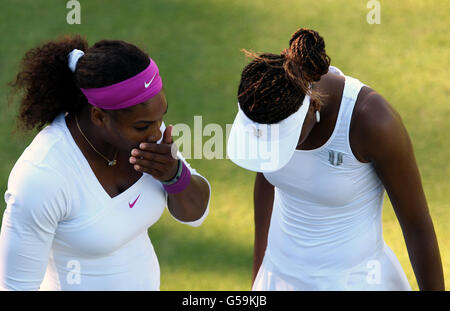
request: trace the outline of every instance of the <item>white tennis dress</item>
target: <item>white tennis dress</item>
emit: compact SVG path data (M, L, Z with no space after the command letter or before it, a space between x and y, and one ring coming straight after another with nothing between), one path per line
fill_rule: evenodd
M5 199L7 205L3 218L0 237L0 290L81 290L159 290L160 282L159 264L154 249L146 230L159 219L167 205L167 194L159 181L146 173L128 189L115 197L111 198L99 182L86 159L76 144L65 122L65 114L61 113L49 126L40 131L15 164L10 174ZM186 223L193 226L199 226L208 214L210 204L208 199L208 209L198 221ZM193 175L202 176L187 164L179 151L178 156L183 159ZM161 127L162 134L165 129L164 122Z
M296 150L288 164L276 172L264 173L265 178L275 187L273 208L268 237L268 243L263 262L253 285L253 290L412 290L399 262L391 250L383 240L382 231L382 209L384 194L384 187L377 175L372 164L359 162L352 153L349 140L349 130L352 113L359 91L365 85L353 77L345 76L345 86L336 124L332 135L325 144L315 150ZM330 71L343 75L339 69L330 65Z

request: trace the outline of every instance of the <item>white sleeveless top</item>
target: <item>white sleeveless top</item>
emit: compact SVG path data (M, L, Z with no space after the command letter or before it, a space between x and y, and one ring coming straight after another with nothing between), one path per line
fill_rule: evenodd
M365 85L356 79L345 75L345 86L335 127L331 136L325 144L315 150L296 150L290 161L278 171L264 174L265 178L275 187L273 208L264 263L262 268L272 265L271 269L291 280L287 289L318 290L365 289L383 289L387 288L408 289L409 285L398 261L383 240L381 215L384 195L384 188L371 163L362 163L355 158L350 147L349 136L350 123L353 110L359 91ZM330 66L330 71L343 75L336 67ZM377 266L381 272L381 281L375 273ZM268 291L272 285L258 284ZM260 274L258 282L268 282Z

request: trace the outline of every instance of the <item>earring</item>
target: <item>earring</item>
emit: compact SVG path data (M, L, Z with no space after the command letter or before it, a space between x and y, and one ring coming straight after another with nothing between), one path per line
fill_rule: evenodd
M319 110L316 110L315 114L316 116L316 122L319 123L320 121L320 114Z

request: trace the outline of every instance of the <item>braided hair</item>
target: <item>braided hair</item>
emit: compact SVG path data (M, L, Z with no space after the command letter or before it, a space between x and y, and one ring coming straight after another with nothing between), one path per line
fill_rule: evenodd
M242 71L238 92L238 99L240 107L249 118L256 122L266 124L276 123L286 118L299 109L306 93L311 96L311 104L317 108L321 103L319 93L309 88L310 83L320 80L321 76L327 73L331 60L325 51L325 44L323 39L315 30L301 28L294 33L289 42L290 47L283 50L281 54L263 53L259 55L246 50L242 51L253 59Z
M54 40L48 41L27 51L21 62L21 67L14 80L8 84L14 89L9 101L10 105L17 91L22 91L19 112L16 122L16 128L27 131L36 127L40 131L47 123L51 123L60 112L76 113L90 105L79 88L99 88L120 82L129 78L144 70L150 63L149 56L135 45L119 40L103 40L99 41L89 48L87 40L79 35L66 35ZM68 66L68 55L74 48L84 51L85 55L79 59L74 73ZM119 114L126 110L131 110L131 108L116 110L103 110L117 120Z

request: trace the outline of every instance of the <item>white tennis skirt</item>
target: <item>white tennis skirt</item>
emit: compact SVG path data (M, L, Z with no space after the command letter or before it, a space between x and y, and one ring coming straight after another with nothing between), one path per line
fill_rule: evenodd
M252 288L253 291L315 291L319 290L330 291L410 291L411 287L401 266L392 250L385 243L383 252L375 259L365 261L361 264L345 271L327 272L320 272L313 273L306 269L304 275L290 275L281 272L266 253Z

